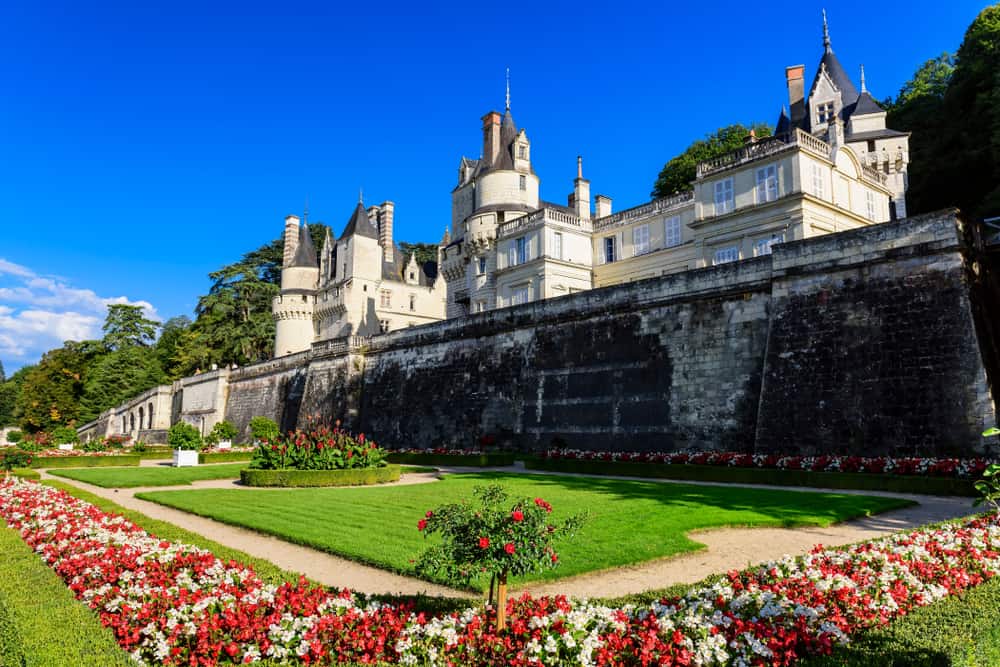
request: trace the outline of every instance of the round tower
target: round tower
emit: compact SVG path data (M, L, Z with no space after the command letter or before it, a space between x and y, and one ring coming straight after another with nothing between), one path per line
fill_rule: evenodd
M317 255L307 224L300 225L297 216L287 216L285 230L285 251L281 279L281 292L273 299L272 310L276 325L274 356L279 357L310 349L315 337L314 311L319 279L319 269ZM294 253L287 252L290 246L294 248Z

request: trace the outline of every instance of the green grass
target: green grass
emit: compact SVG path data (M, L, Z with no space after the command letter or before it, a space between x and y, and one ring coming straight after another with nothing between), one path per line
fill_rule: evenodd
M130 488L148 486L190 485L192 481L226 479L238 479L240 470L247 467L245 463L198 466L177 468L170 466L135 467L125 468L93 468L52 470L51 474L107 488Z
M386 569L412 575L412 562L428 545L415 526L426 511L441 504L471 497L474 486L501 480L513 496L543 497L555 506L555 518L586 510L591 516L576 537L557 545L562 566L527 578L527 580L548 580L675 555L704 548L685 535L690 530L726 526L778 526L825 525L912 504L901 499L853 495L674 484L595 478L478 473L447 476L436 484L356 489L222 490L209 489L142 493L139 497L234 525L238 525Z
M67 665L86 667L124 667L133 664L126 653L119 648L110 630L102 627L97 616L81 602L77 601L68 587L22 540L16 531L4 527L0 520L0 666L49 667Z

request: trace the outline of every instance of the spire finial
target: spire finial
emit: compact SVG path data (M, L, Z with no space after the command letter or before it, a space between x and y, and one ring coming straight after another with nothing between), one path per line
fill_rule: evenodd
M510 110L510 70L508 66L506 69L506 95L505 110L508 111Z
M308 195L306 195L305 199L303 215L303 220L304 224L308 224L309 206Z
M363 205L363 187L359 187L359 204Z
M823 37L824 47L826 52L832 52L831 43L829 33L827 18L825 7L822 11L823 19Z
M578 155L577 160L578 172L577 177L578 179L582 179L582 156Z
M862 63L860 66L860 78L861 92L863 93L867 92L866 86L864 65Z

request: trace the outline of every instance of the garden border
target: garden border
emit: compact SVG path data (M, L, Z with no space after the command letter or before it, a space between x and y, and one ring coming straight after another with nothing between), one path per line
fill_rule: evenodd
M115 467L136 466L140 464L141 457L139 454L129 455L89 456L41 457L34 457L31 464L31 468L70 468L93 467Z
M806 487L949 496L976 496L973 479L885 475L872 473L820 472L813 471L683 464L670 464L602 461L556 460L524 457L526 470L572 473L601 476L611 475L676 480Z
M243 469L240 474L241 484L251 487L290 487L294 488L372 485L398 481L401 475L400 465L389 465L376 468L360 468L336 470L299 470L289 469L275 470Z
M513 465L514 461L524 457L515 453L499 452L475 454L440 454L431 452L425 453L401 452L393 452L389 451L386 459L391 463L440 466L498 467L505 467Z

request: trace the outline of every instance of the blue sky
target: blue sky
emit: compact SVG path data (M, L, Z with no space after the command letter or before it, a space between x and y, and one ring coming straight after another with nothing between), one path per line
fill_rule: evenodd
M450 219L450 197L460 156L479 157L481 115L504 104L504 69L511 68L513 117L528 133L544 199L562 203L571 190L578 153L594 192L613 196L616 210L645 202L661 165L695 139L731 122L774 121L786 95L783 67L804 62L810 78L822 53L820 4L780 2L757 5L738 3L354 3L350 8L334 3L64 3L15 0L5 3L0 33L0 356L9 373L67 338L97 337L107 302L141 303L158 319L190 313L209 285L207 273L279 235L284 214L300 212L308 196L312 220L323 220L340 233L363 187L367 203L396 202L396 240L438 241ZM826 4L834 50L850 74L864 63L869 88L878 100L894 94L924 60L956 47L983 1Z

